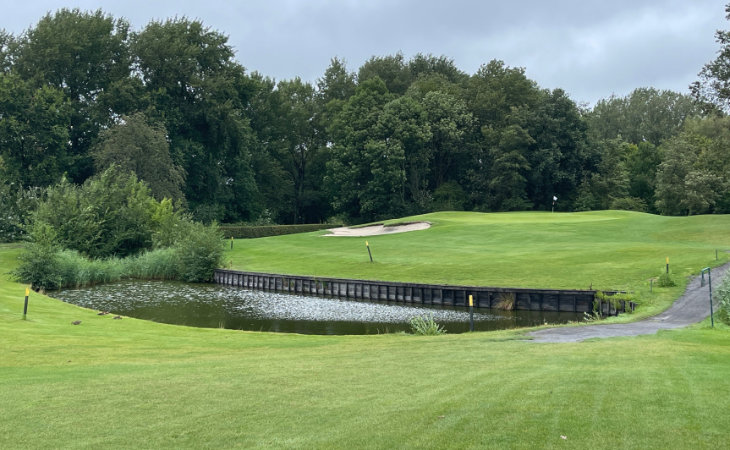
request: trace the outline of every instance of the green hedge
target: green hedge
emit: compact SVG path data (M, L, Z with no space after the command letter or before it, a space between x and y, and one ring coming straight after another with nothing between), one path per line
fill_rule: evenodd
M343 226L336 224L301 224L297 225L277 225L255 226L227 225L220 225L219 227L225 238L229 239L232 237L238 239L257 238L318 231Z

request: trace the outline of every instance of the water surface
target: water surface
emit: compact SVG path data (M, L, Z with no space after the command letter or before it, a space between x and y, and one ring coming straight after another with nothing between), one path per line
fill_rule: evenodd
M409 322L414 316L431 316L450 333L461 333L469 330L469 309L462 307L424 306L399 303L315 297L265 292L224 285L153 281L126 281L80 289L69 289L52 292L52 296L66 302L101 311L164 323L203 327L215 327L255 331L289 332L307 334L368 334L389 333L410 330ZM474 308L475 331L486 331L538 325L546 323L562 323L583 318L579 314L532 311L505 311Z

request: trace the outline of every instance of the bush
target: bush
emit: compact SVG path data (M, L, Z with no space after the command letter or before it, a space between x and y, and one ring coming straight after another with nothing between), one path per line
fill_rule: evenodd
M445 334L446 330L435 322L433 315L428 316L419 316L413 317L410 321L411 330L414 335L425 335L429 336Z
M64 181L49 189L47 198L39 207L35 215L29 242L20 258L21 262L14 274L19 281L31 284L34 289L52 290L64 287L77 287L128 279L177 279L190 282L206 282L213 279L214 270L221 266L224 248L223 236L216 223L208 227L194 221L175 209L170 200L157 201L150 197L148 188L131 174L115 174L113 165L98 178L78 187Z
M462 187L457 183L452 181L448 181L441 184L433 193L433 210L438 211L460 211L464 210L464 206L467 202L468 198Z
M173 214L170 207L154 199L146 185L130 173L118 172L117 166L112 166L97 177L88 180L81 186L76 186L64 179L61 183L48 189L46 199L39 205L33 222L43 222L53 227L57 235L57 243L64 248L72 249L91 257L103 257L132 255L153 247L153 235L165 220L164 214Z
M42 190L39 188L16 188L12 185L0 184L0 242L13 242L23 240L26 228L29 226L32 214L36 209L42 195Z
M213 279L215 269L221 267L225 245L222 234L215 223L208 226L195 222L187 222L188 230L184 239L175 246L180 265L179 274L181 281L192 282L207 282Z
M32 242L27 245L19 257L20 263L16 270L11 273L17 281L29 284L36 290L49 290L58 289L62 284L61 268L59 258L60 248L55 244L56 234L52 227L45 224L40 224L32 227L31 234Z
M657 286L660 287L674 287L676 286L676 282L672 279L671 275L665 272L660 275L657 281Z
M622 197L613 199L610 205L610 209L617 210L633 211L642 212L647 212L648 208L646 203L643 199L635 197Z
M728 325L730 325L730 278L725 278L715 290L715 295L718 302L718 307L717 316L719 320Z

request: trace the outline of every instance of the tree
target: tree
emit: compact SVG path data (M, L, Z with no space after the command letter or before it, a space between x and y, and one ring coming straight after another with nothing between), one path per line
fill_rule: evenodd
M488 64L481 66L477 72L470 78L466 93L469 108L480 127L491 127L497 129L504 127L513 108L531 108L538 103L540 93L535 82L526 77L524 68L511 68L505 65L503 61L491 60Z
M364 160L368 163L370 175L358 196L361 207L358 215L366 221L402 216L404 209L404 187L406 179L404 167L406 158L402 143L397 140L392 141L382 140L369 140L363 150Z
M417 211L424 211L430 206L431 196L429 188L429 174L433 153L429 145L432 136L425 111L421 103L411 97L403 96L387 103L380 114L376 125L371 131L369 140L370 148L379 150L368 154L371 166L378 168L381 178L374 172L371 184L383 183L390 186L390 201L380 201L380 215L384 216L386 211L403 213L407 203L414 203ZM406 196L406 180L409 195ZM384 178L386 174L391 178Z
M662 150L665 160L658 166L656 181L656 207L662 214L671 215L702 213L714 202L715 196L710 190L715 180L707 175L707 171L698 171L695 167L698 155L702 152L702 148L709 146L709 141L705 137L684 133L662 144Z
M278 131L276 138L276 148L274 156L278 158L282 168L286 171L292 190L289 196L292 200L291 209L291 216L287 219L292 223L299 223L303 218L303 210L311 207L308 203L314 199L314 191L321 188L321 180L312 179L311 166L315 161L322 145L315 126L319 106L314 88L308 83L303 83L300 78L289 81L278 82L277 91L279 98L276 119Z
M251 164L254 135L243 113L245 104L253 93L255 85L244 75L244 69L234 61L234 52L227 42L227 37L206 27L200 21L192 21L184 17L162 22L152 22L132 37L132 49L135 56L135 64L153 106L147 113L149 117L163 121L169 134L171 155L175 163L182 166L187 176L185 195L194 214L202 220L248 220L256 218L260 212L260 199Z
M659 90L652 88L638 88L625 97L616 97L600 100L586 117L590 133L593 139L602 140L621 138L630 143L637 145L642 142L649 142L658 146L664 141L680 133L686 119L696 116L701 112L695 101L689 96L667 90Z
M664 214L674 215L683 214L691 215L712 212L727 212L730 208L730 156L726 150L730 144L729 117L709 117L687 121L681 134L663 144L659 151L665 156L657 171L655 196L657 208Z
M525 177L529 169L529 163L526 158L530 146L534 145L534 140L529 134L527 127L529 113L539 101L540 93L535 82L525 77L524 69L506 67L502 61L493 60L484 65L469 79L465 93L468 108L473 116L476 129L473 138L473 146L470 151L467 173L468 184L467 188L473 207L484 210L519 209L529 205L526 196L527 179Z
M32 215L36 208L44 191L40 188L18 186L14 183L0 183L0 242L13 242L22 240L30 226Z
M537 208L545 210L550 209L552 204L552 197L557 194L565 208L570 206L569 200L575 193L586 165L586 149L587 145L586 126L575 103L560 89L541 91L539 101L526 117L526 126L530 135L535 141L525 155L531 169L527 175L528 182L527 189L528 199Z
M89 150L101 127L111 124L112 114L101 100L111 86L129 78L130 60L128 49L128 36L129 24L123 20L116 20L99 10L95 12L82 12L78 9L69 10L64 8L54 13L49 13L19 38L14 52L12 71L37 88L49 85L61 90L72 105L68 134L73 162L68 169L69 176L76 182L81 182L92 174L92 165Z
M15 39L13 35L9 33L2 29L0 29L0 74L9 72L12 65L13 53L15 45Z
M413 80L428 78L429 76L438 75L450 83L457 85L465 83L468 79L468 75L463 72L455 66L453 59L448 58L445 56L436 57L430 54L426 55L418 53L408 62L407 66Z
M356 78L354 74L347 71L346 64L344 61L337 58L332 58L330 62L330 66L326 69L324 75L317 82L317 96L322 105L326 105L332 101L342 101L346 100L354 94L356 86Z
M575 210L589 210L612 209L616 201L627 203L629 180L628 173L625 166L629 145L619 139L601 141L597 144L600 160L595 171L589 171L585 172L583 181L578 190L578 197L575 202Z
M330 151L331 157L327 164L327 174L325 178L325 184L328 188L334 211L352 219L360 219L362 211L361 190L372 180L370 157L378 150L382 151L382 147L370 147L374 151L366 152L366 146L371 139L382 109L392 98L384 82L380 78L376 77L359 83L353 96L349 98L328 128L328 132L332 139Z
M626 159L626 168L629 180L629 196L640 199L644 202L649 212L654 212L656 180L656 175L657 169L662 161L662 157L659 148L648 142L642 142L637 145L629 144Z
M398 95L403 95L410 85L412 81L411 74L405 61L402 52L395 55L382 57L372 57L361 66L358 72L358 82L362 83L377 77L383 81L389 92Z
M48 186L59 181L63 173L71 169L73 162L68 143L69 139L69 126L72 114L71 107L61 91L51 86L34 87L28 82L13 74L0 74L0 173L4 179L19 186Z
M508 126L501 134L499 145L493 151L493 160L492 173L489 183L490 197L488 201L490 209L499 211L524 210L531 206L526 197L526 188L527 180L525 175L530 169L530 165L524 155L527 151L528 147L535 142L521 126L514 124Z
M431 134L429 143L430 152L433 156L433 162L431 170L432 176L429 184L432 190L436 190L444 183L448 181L455 181L460 178L459 169L463 170L468 148L466 140L471 134L474 121L472 115L467 109L466 103L450 94L438 91L427 92L422 101L424 110Z
M700 79L690 85L690 90L694 98L699 101L705 103L706 110L711 110L716 108L727 113L730 109L730 31L724 30L717 30L715 34L716 41L721 47L715 60L708 63L701 70L698 75ZM725 6L726 19L730 21L730 3Z
M184 182L184 173L181 167L174 164L170 156L166 130L163 125L150 123L143 113L138 113L128 116L124 116L112 127L101 132L98 141L92 150L92 153L98 173L103 171L114 164L121 170L135 173L139 180L146 182L150 189L153 196L159 200L167 198L177 201L184 200L182 189Z

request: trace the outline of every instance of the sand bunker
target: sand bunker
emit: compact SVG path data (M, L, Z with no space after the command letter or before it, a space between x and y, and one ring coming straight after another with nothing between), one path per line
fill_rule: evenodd
M415 222L405 224L385 226L381 224L363 227L344 227L329 229L330 233L323 236L341 236L358 237L371 236L400 233L427 229L432 225L428 222Z

